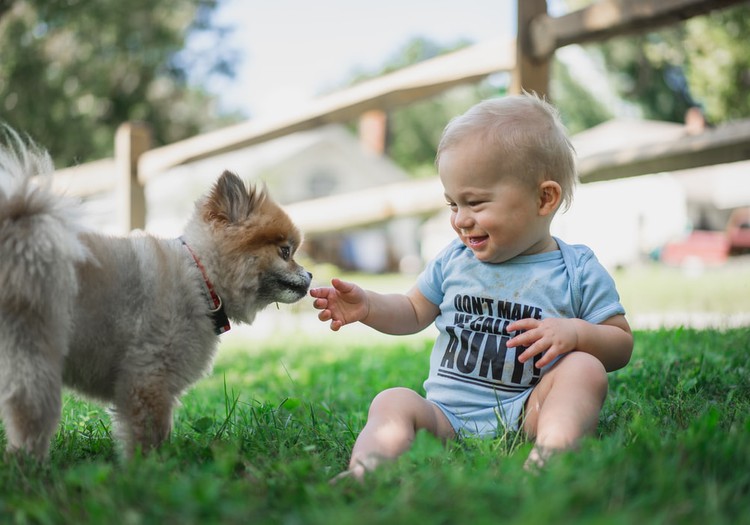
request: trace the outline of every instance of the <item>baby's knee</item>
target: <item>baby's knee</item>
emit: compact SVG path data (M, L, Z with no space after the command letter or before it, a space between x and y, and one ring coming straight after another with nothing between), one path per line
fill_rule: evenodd
M562 362L568 361L566 364L569 371L574 374L581 380L591 386L591 388L601 392L605 396L608 389L608 377L606 369L599 359L590 354L582 352L571 352Z
M370 406L370 412L382 410L392 410L414 402L421 397L414 391L405 387L394 387L385 390L376 395Z
M380 392L373 400L368 411L368 421L387 421L392 422L399 421L409 426L424 428L427 424L425 420L433 421L429 418L434 417L432 405L416 392L408 388L402 387L395 387Z

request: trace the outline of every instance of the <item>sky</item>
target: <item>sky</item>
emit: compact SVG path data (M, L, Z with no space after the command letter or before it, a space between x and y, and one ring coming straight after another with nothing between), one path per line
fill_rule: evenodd
M246 116L258 118L289 111L331 88L340 86L350 79L355 71L376 71L411 40L419 35L446 46L463 39L479 42L501 38L514 38L516 31L515 0L315 0L224 0L216 16L217 23L235 27L230 44L242 54L236 77L230 82L208 88L220 94L223 109L242 111Z

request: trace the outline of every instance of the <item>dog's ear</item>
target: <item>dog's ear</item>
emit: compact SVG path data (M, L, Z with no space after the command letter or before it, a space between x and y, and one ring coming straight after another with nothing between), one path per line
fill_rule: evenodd
M218 180L204 203L204 217L210 221L218 221L228 223L235 223L247 219L258 206L263 198L263 192L257 190L253 187L248 190L243 181L235 174L229 171L225 171Z

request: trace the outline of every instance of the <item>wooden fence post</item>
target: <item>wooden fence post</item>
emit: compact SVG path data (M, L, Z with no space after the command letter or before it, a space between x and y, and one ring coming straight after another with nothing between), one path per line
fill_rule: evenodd
M539 95L548 97L549 81L549 69L550 57L537 58L533 56L531 25L534 18L547 16L547 0L517 0L517 21L516 64L512 76L510 94L520 94L522 90L533 91Z
M117 174L117 180L116 191L118 203L118 225L124 234L134 229L144 229L146 221L146 208L144 187L138 177L138 158L145 152L150 149L152 141L152 130L146 123L138 122L125 122L118 127L115 137L115 159Z

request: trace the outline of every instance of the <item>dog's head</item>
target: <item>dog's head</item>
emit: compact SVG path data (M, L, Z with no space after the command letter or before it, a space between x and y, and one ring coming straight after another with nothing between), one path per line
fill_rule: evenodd
M206 228L202 228L212 236L209 244L213 246L214 254L203 254L211 263L216 286L223 299L228 316L246 322L251 322L256 312L273 302L289 303L296 302L305 296L311 281L311 274L296 262L294 257L302 241L301 233L288 216L268 194L264 187L248 186L237 176L227 170L218 180L209 194L197 204L197 218Z

